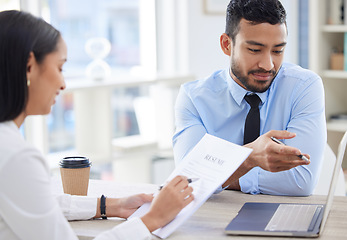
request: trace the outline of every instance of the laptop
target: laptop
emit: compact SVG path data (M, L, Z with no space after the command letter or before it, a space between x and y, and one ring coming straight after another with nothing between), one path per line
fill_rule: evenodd
M306 204L284 203L272 203L250 202L245 203L235 218L229 223L225 229L225 233L229 235L245 235L268 236L279 236L302 237L317 237L322 233L331 208L339 174L346 146L347 138L347 131L343 137L339 145L337 157L328 193L325 204Z

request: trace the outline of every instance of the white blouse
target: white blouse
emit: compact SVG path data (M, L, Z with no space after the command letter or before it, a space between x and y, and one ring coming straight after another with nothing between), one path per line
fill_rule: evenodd
M51 189L49 169L47 164L43 157L38 150L25 141L18 128L13 121L0 123L0 235L0 239L27 239L37 240L39 239L62 240L78 239L67 220L86 220L92 218L96 213L97 199L89 197L73 196L67 194L56 197L54 197ZM100 240L113 239L130 240L151 239L151 234L143 223L140 218L135 218L118 225L109 231L102 233L95 238Z

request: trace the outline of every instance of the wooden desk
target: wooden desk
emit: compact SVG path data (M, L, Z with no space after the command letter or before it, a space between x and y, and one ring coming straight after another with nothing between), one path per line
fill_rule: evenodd
M222 193L214 195L196 212L167 239L174 240L193 240L197 239L201 240L208 239L214 240L239 239L245 240L250 239L267 239L267 237L229 236L224 234L224 229L233 217L235 217L242 206L246 202L257 202L306 203L325 203L325 196L295 197L288 197L261 195L250 195L234 191L223 191ZM319 239L337 240L335 239L347 239L347 197L341 197L339 196L334 198L334 202L323 233ZM95 196L99 196L104 193L109 197L120 197L143 192L150 193L156 190L157 186L149 184L122 184L110 182L91 180L88 195ZM99 233L123 222L123 219L113 218L106 220L74 221L70 223L73 228L81 239L91 239ZM271 237L271 240L282 239L293 239L291 238L281 238ZM153 239L158 239L154 236Z

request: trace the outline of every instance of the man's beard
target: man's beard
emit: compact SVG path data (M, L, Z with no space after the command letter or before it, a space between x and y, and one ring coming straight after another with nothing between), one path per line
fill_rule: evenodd
M262 69L252 70L247 73L247 76L243 75L242 74L240 70L239 65L233 61L232 60L231 67L231 71L234 76L240 81L247 90L253 92L257 92L261 93L266 91L271 85L276 75L276 73L274 70L266 71ZM273 78L271 79L270 84L267 85L267 82L263 84L265 86L255 86L250 84L250 80L251 81L248 76L254 73L268 73L272 74Z

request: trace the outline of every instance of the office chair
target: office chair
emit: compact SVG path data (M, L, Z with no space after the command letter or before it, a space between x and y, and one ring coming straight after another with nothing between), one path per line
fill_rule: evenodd
M328 144L326 144L324 155L323 165L322 168L318 182L313 192L314 195L327 195L329 189L332 176L332 173L335 166L336 160L337 159L334 153ZM335 191L335 195L338 196L346 196L346 188L344 176L341 166L339 166L340 170L337 186ZM338 158L343 158L344 156L346 146L347 142L347 130L344 135L339 144L337 155Z

